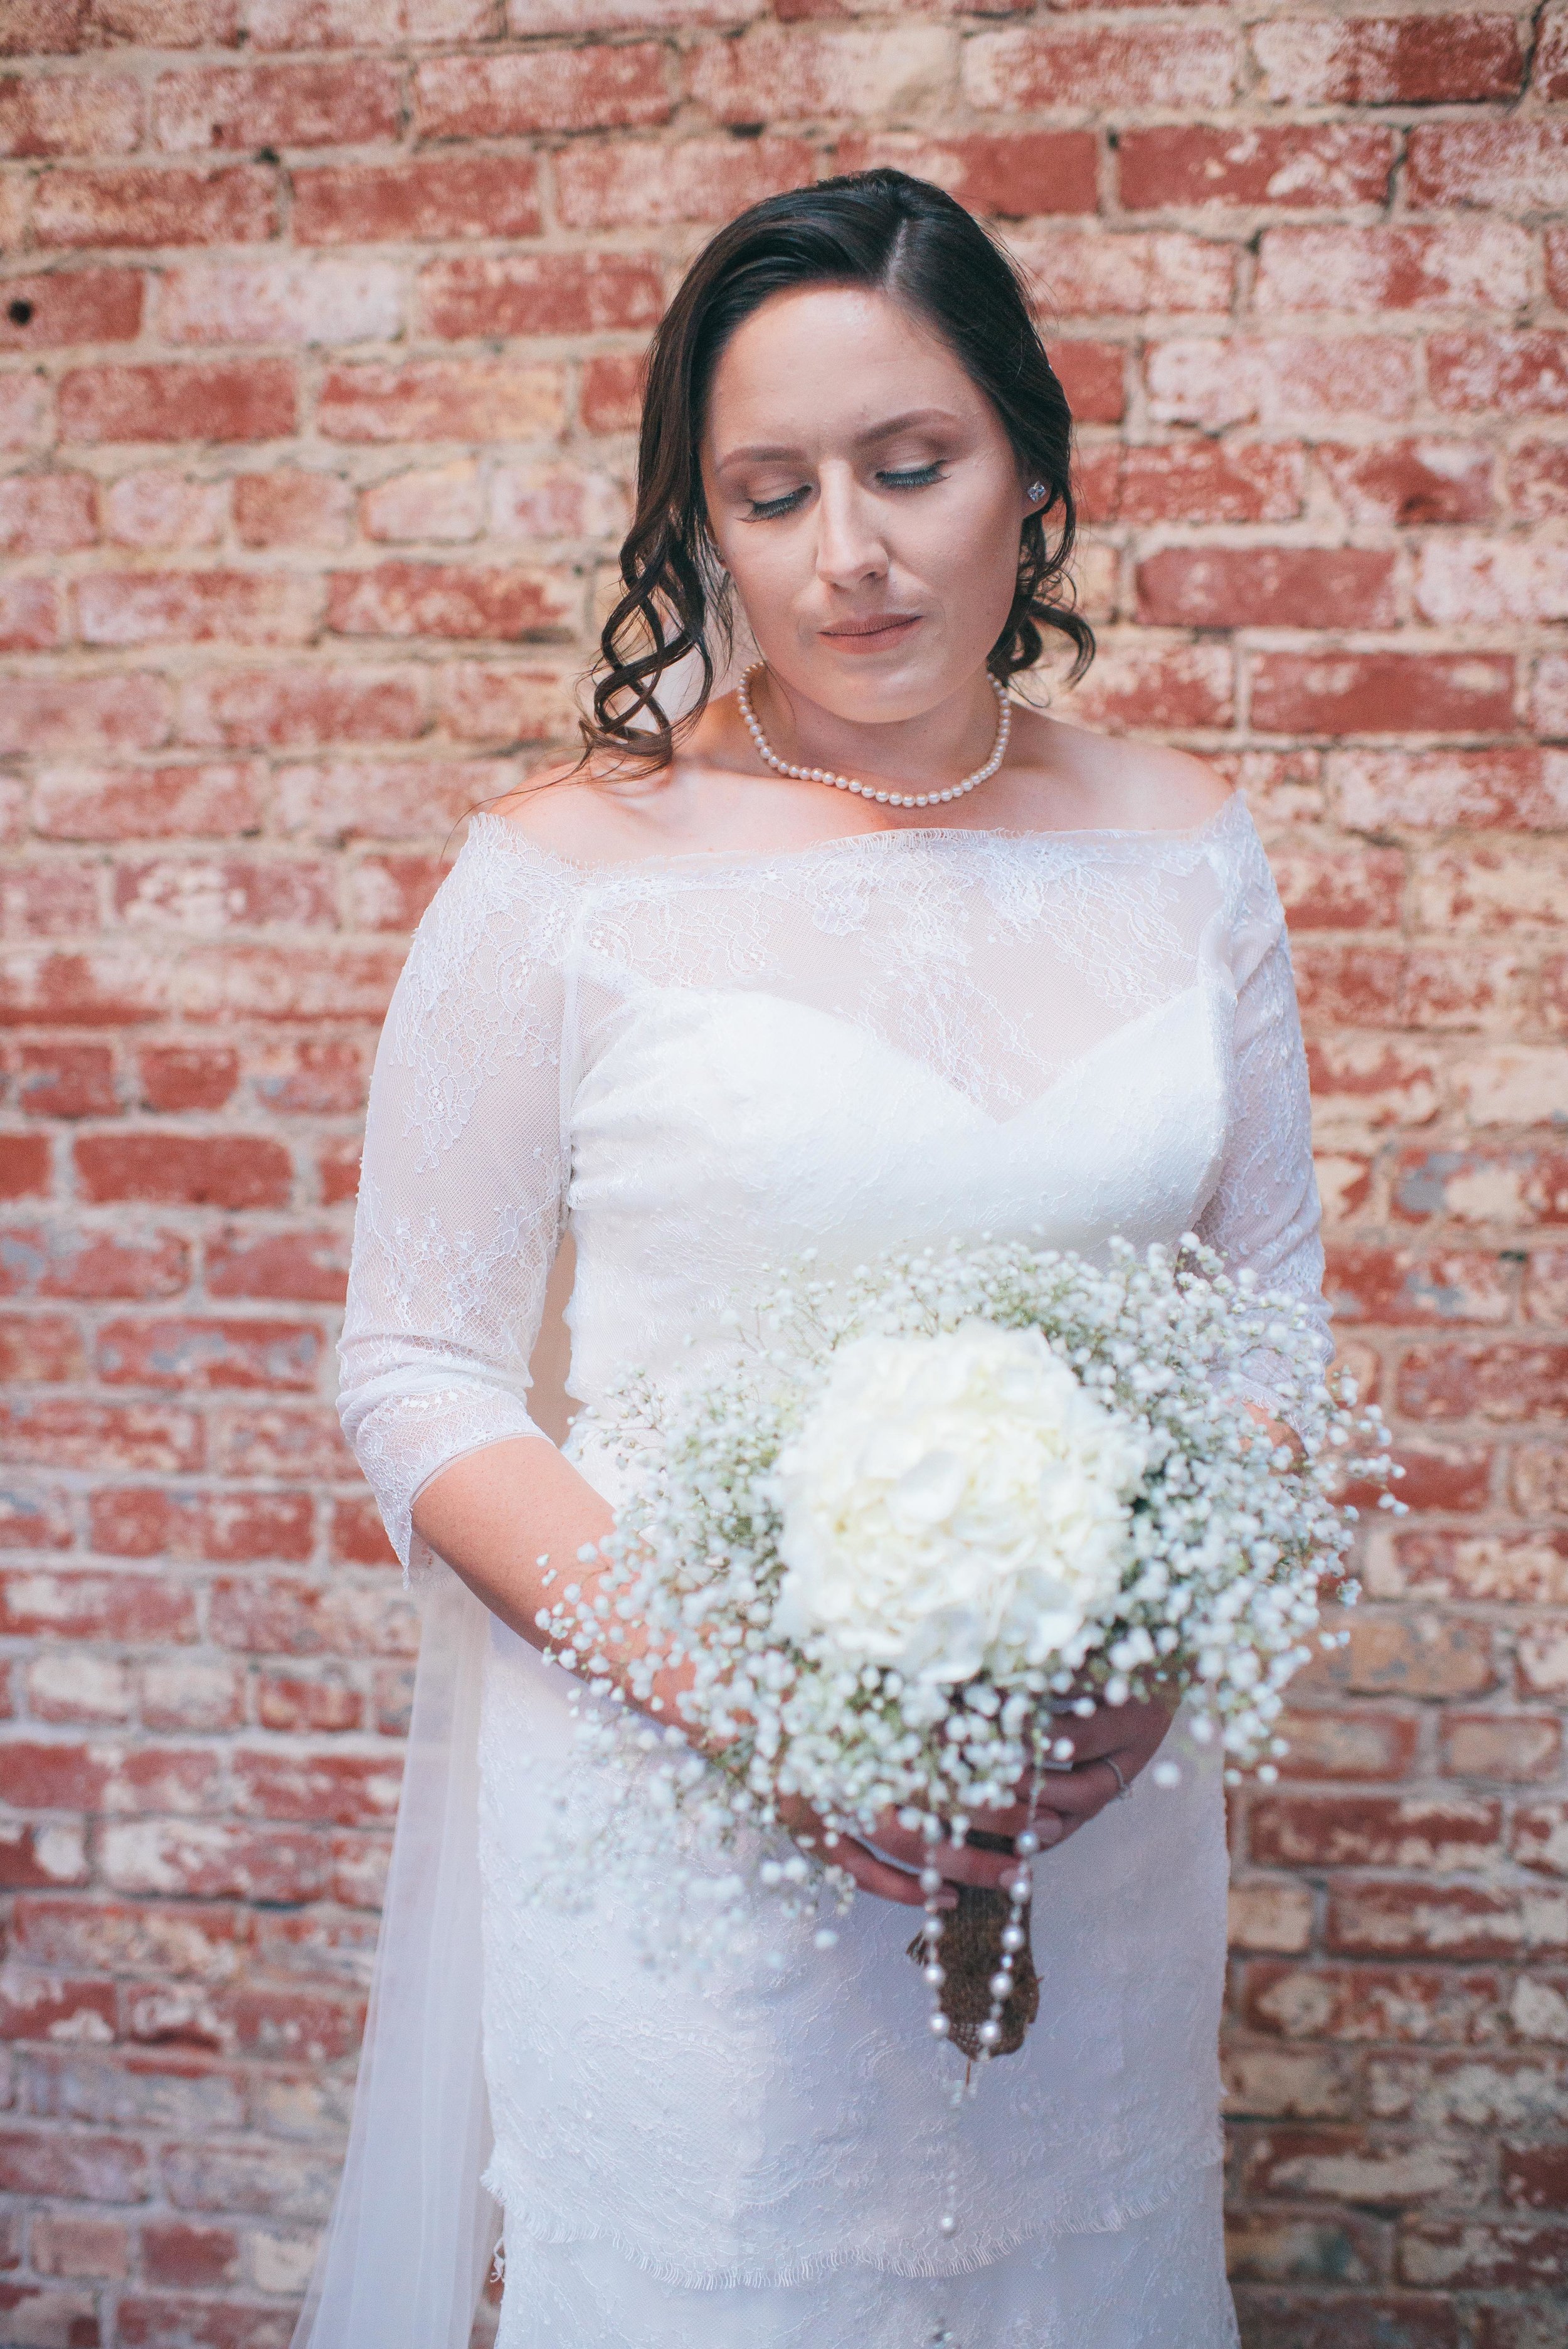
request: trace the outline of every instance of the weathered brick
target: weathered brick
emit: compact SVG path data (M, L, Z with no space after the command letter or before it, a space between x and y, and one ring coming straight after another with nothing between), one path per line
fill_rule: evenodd
M418 285L419 314L424 332L445 338L581 335L608 330L634 330L655 325L664 306L660 267L655 256L631 254L545 254L490 258L461 254L430 264L421 274Z
M670 222L721 220L764 198L812 178L814 159L810 147L792 139L765 136L758 140L693 136L669 144L625 140L564 150L555 160L556 202L562 222L573 229L617 228L631 219L645 229Z
M1386 129L1346 123L1227 129L1187 124L1129 130L1119 140L1118 168L1122 204L1130 211L1237 208L1335 209L1385 203L1396 154L1395 138Z
M191 477L173 468L144 467L120 477L106 492L102 500L104 534L111 543L150 550L188 549L218 544L223 534L229 513L229 485Z
M422 563L386 563L374 569L334 574L329 585L328 626L337 635L512 639L565 634L575 616L579 598L575 582L554 572L514 568L506 570Z
M1493 453L1487 448L1459 440L1400 440L1369 447L1320 443L1313 453L1347 521L1402 526L1487 521L1495 507Z
M233 484L235 527L243 544L257 548L337 549L346 543L351 534L353 499L348 484L332 474L284 465L266 472L240 475ZM191 690L225 691L227 681L221 677L194 682Z
M688 69L691 96L717 121L744 124L818 117L902 116L952 88L959 48L954 32L938 25L913 22L896 29L800 30L757 26L731 41L703 45ZM975 51L972 43L966 54L966 68Z
M276 233L277 181L271 169L244 163L206 171L173 166L129 166L118 169L58 168L45 174L33 199L33 232L37 243L46 246L109 246L150 248L264 241Z
M670 53L657 43L635 42L620 46L516 52L502 56L447 57L421 64L415 72L414 89L420 132L427 138L479 139L551 131L645 128L668 120L674 108L665 71Z
M1223 107L1231 101L1240 65L1236 38L1218 24L1193 26L1151 21L1130 26L1088 26L1047 23L979 33L965 46L963 88L972 104L984 109L1086 108L1096 110L1151 106L1174 109Z
M1324 1960L1311 1965L1255 1958L1245 1964L1241 1988L1242 2012L1250 2028L1292 2041L1465 2045L1494 2044L1506 2032L1505 1983L1499 1972L1442 1965L1382 1966L1365 1960L1348 1963Z
M140 272L128 268L59 268L37 274L9 276L5 280L5 303L0 307L0 349L36 350L88 343L95 344L135 340L141 330L146 281Z
M274 343L331 345L396 339L402 327L404 302L402 274L396 264L380 260L230 256L221 263L191 262L165 270L160 281L158 315L161 336L170 343Z
M294 233L301 244L372 243L477 237L524 237L537 234L542 225L535 164L521 156L486 154L422 155L383 164L315 166L294 173Z
M1289 1794L1256 1796L1250 1812L1250 1854L1258 1866L1400 1868L1436 1872L1476 1868L1501 1844L1502 1818L1501 1804L1489 1798Z
M1413 127L1409 136L1407 169L1407 199L1423 210L1470 202L1505 212L1561 209L1568 181L1568 125L1544 115L1518 119L1452 119Z
M244 362L185 362L155 366L114 366L74 370L63 378L58 399L62 438L88 443L116 441L184 441L199 437L222 442L263 440L292 435L298 417L294 370L288 361L253 358Z
M284 573L183 570L162 573L108 572L83 575L76 589L80 634L87 644L108 647L231 641L241 644L304 644L316 632L321 590L309 577Z
M90 481L76 473L0 478L0 553L21 555L61 554L92 543L97 538L96 499Z
M1393 556L1375 550L1284 547L1233 548L1207 545L1168 546L1146 557L1138 569L1139 616L1155 625L1198 626L1317 626L1331 618L1337 626L1387 626L1396 616Z
M391 62L358 57L351 61L190 67L161 74L153 88L155 143L165 151L251 150L266 145L287 149L363 144L395 138L399 130L399 77Z
M1263 75L1261 95L1272 102L1294 106L1404 104L1503 98L1518 95L1523 81L1524 55L1515 20L1500 13L1434 12L1418 16L1288 19L1256 26L1250 42Z

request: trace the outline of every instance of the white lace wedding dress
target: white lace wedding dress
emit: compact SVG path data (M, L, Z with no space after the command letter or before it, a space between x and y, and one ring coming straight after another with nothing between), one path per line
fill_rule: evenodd
M1217 1771L1176 1725L1177 1786L1143 1782L1038 1868L1033 1935L1043 2002L1029 2039L955 2112L942 2092L963 2059L930 2041L907 1911L862 1897L832 1952L760 1916L755 1944L702 1986L647 1971L611 1869L593 1915L566 1920L526 1898L553 1785L574 1769L562 1675L490 1619L410 1535L410 1504L429 1476L476 1446L529 1432L527 1368L559 1235L574 1234L571 1392L593 1400L634 1365L670 1377L712 1369L729 1340L721 1317L767 1265L810 1245L829 1265L945 1234L1033 1234L1085 1251L1201 1232L1232 1260L1315 1300L1321 1271L1304 1064L1280 905L1246 809L1235 799L1194 832L1042 834L923 828L856 836L779 854L698 854L583 871L482 816L420 928L387 1024L373 1089L344 1355L344 1420L400 1553L435 1584L462 1653L416 1723L414 1769L442 1760L442 1808L407 1794L351 2178L314 2306L316 2344L387 2349L428 2281L388 2282L436 2202L453 2205L460 2299L486 2247L485 2208L457 2171L481 2164L505 2220L501 2349L1219 2349L1236 2338L1220 2255L1217 2054L1226 1868ZM482 2095L450 2110L478 2044L460 1986L476 1956L482 1937ZM467 2339L438 2292L406 2335L416 2349ZM578 1423L566 1451L613 1499L609 1463ZM410 2162L424 2183L374 2190L374 2163Z

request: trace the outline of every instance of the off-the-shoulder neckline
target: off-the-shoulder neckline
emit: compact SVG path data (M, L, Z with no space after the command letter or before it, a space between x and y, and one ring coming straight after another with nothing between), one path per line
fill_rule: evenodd
M1202 823L1186 828L1089 828L1065 830L941 825L888 827L827 836L797 846L763 850L700 850L584 864L544 846L502 816L488 811L478 812L470 820L470 833L483 826L483 836L497 838L520 855L542 861L581 880L606 881L620 875L681 870L765 869L779 864L795 865L849 847L895 841L1010 843L1045 847L1073 847L1101 842L1196 846L1220 829L1246 801L1235 790Z

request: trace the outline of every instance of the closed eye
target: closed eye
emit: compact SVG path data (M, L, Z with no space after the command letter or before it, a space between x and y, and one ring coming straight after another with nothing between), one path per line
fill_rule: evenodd
M918 489L932 485L944 477L942 464L937 460L918 468L879 471L875 478L881 487L896 491ZM808 488L803 485L772 500L749 502L749 515L751 519L766 520L779 517L795 511L809 493Z

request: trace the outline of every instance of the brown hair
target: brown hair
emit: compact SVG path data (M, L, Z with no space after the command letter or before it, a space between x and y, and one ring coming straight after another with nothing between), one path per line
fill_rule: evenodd
M649 358L641 428L634 518L619 556L624 592L603 629L590 719L582 723L586 755L607 750L659 767L706 708L717 675L709 633L728 651L734 617L729 581L717 564L707 525L698 454L709 388L718 356L736 327L774 293L815 283L860 285L882 290L916 308L934 325L997 412L1027 479L1046 485L1046 502L1022 523L1016 595L986 666L1001 680L1035 664L1051 629L1073 642L1075 682L1095 653L1091 626L1073 607L1068 567L1075 538L1070 411L1036 328L1022 278L1008 255L955 201L931 183L886 168L829 180L763 201L744 212L712 239L688 270L657 332ZM657 697L665 670L694 651L702 667L696 704L673 727ZM1046 537L1046 516L1058 517L1053 540Z

